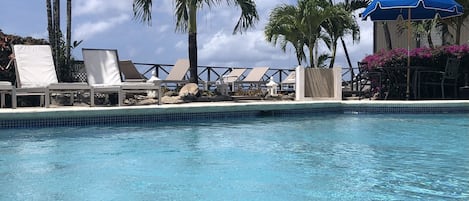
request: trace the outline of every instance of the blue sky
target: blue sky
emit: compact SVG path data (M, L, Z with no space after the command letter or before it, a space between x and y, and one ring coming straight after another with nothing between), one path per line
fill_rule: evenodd
M81 59L81 48L105 48L118 50L120 59L130 59L136 62L166 64L172 64L179 58L187 58L187 34L175 32L175 21L173 0L162 0L154 1L152 27L133 19L132 4L133 0L73 0L72 40L83 40L82 44L72 53L75 58ZM199 65L231 66L244 67L267 66L275 68L292 68L296 66L296 61L294 51L290 49L285 53L278 48L265 41L263 31L271 10L279 4L295 2L295 0L257 0L256 4L260 15L260 20L254 28L242 34L232 35L232 31L239 16L240 11L233 7L221 6L210 9L205 8L199 13L198 22L198 45ZM45 1L33 0L2 1L2 18L0 26L4 33L41 38L47 38L47 21ZM361 28L361 42L353 44L348 38L348 47L354 64L365 56L372 53L372 22L359 20ZM342 48L339 46L336 65L347 67ZM65 33L65 1L62 1L62 29ZM326 52L326 48L320 48L319 52Z

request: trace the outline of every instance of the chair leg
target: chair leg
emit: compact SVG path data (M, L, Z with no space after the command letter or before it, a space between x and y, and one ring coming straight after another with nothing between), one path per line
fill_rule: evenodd
M16 109L17 107L17 97L15 88L14 87L11 94L12 98L12 102L11 104L13 109Z
M45 97L44 99L45 95L40 95L40 107L43 107L44 105L44 103L45 99L44 101Z
M72 91L70 100L71 102L72 107L73 106L75 101L74 100L74 95L79 93L75 93L73 92Z
M0 108L6 107L5 106L5 93L1 92L0 93Z
M458 83L456 78L454 85L454 95L455 99L459 98L458 93L458 89L457 91Z
M44 99L45 103L45 107L48 108L50 107L50 90L47 88L45 92L45 99L44 97L45 101Z
M124 100L125 94L122 90L119 90L118 93L118 106L121 106L122 105Z
M94 98L95 95L94 88L91 88L90 91L90 107L94 107L95 106L95 102L93 101L95 101Z
M161 101L162 93L161 88L158 88L158 105L161 105L162 102Z
M446 98L445 97L444 86L444 78L441 83L441 87L442 99Z

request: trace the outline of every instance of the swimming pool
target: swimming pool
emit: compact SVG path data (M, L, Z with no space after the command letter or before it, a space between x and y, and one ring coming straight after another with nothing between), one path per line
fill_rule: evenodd
M367 115L335 114L314 114L276 117L249 118L203 122L189 122L127 125L123 126L67 127L27 129L3 129L0 133L0 200L465 200L469 199L469 114L371 114Z

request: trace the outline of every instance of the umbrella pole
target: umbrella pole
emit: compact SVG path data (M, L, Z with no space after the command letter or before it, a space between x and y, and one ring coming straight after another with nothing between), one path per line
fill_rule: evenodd
M411 20L410 22L411 16L411 10L409 7L408 12L408 22L407 20L408 27L408 31L407 36L408 34L407 41L407 74L406 79L407 77L406 90L406 100L409 100L410 96L410 46L411 28Z

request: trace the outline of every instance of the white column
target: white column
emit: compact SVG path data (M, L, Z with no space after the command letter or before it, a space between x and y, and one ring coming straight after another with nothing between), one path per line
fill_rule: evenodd
M304 100L305 94L305 71L304 67L300 66L299 66L294 70L296 71L295 84L296 88L295 95L295 100Z

